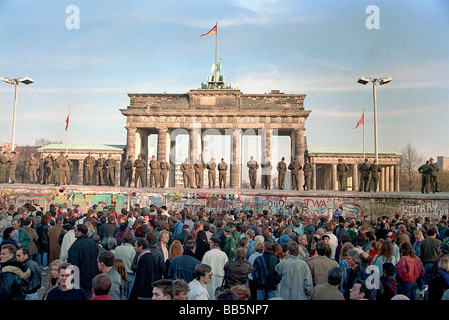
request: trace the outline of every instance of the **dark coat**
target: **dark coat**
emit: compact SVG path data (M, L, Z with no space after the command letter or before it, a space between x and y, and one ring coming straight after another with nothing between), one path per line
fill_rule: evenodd
M183 280L188 283L195 279L195 266L201 263L199 260L194 257L194 253L190 251L184 251L183 255L176 257L172 262L168 271L168 278L178 278Z
M224 267L225 275L224 279L226 288L230 288L236 285L247 285L248 281L248 277L251 272L253 268L247 261L239 261L233 260L227 262Z
M28 259L22 263L30 270L30 276L27 280L27 282L25 286L24 287L26 294L29 294L37 292L41 287L42 277L41 272L36 262L32 261L31 259Z
M24 286L26 285L26 280L31 276L31 272L26 266L14 259L12 259L2 264L0 275L0 300L23 300L25 296Z
M130 293L129 300L136 300L139 298L144 298L148 299L152 297L152 283L162 278L162 274L163 274L158 265L157 259L153 251L157 250L149 250L143 252L139 255L136 255L137 263L137 267L135 273L135 277L134 284Z
M97 244L87 235L80 235L71 246L68 251L68 255L67 262L72 264L78 266L80 273L80 287L86 290L92 290L92 280L99 272L98 268L97 259L99 252L99 248Z
M258 256L255 260L253 264L254 268L252 272L255 283L257 289L266 290L276 290L277 286L280 282L281 278L275 269L280 260L271 253L269 252L265 252L260 256Z
M39 237L37 242L38 252L49 252L50 248L50 238L49 236L50 226L47 224L43 225L39 225L39 226L36 231L38 236Z

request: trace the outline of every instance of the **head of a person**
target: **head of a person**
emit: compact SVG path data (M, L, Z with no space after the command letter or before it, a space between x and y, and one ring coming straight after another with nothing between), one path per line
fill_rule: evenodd
M387 276L388 277L393 277L395 274L395 268L394 264L390 262L387 262L382 265L382 269L383 275Z
M351 300L355 300L368 299L369 296L371 292L371 290L367 288L365 282L360 280L356 280L353 286L350 290L350 295L349 295Z
M66 291L72 288L72 282L75 269L73 265L69 263L63 263L59 266L58 271L58 282L62 291Z
M115 258L115 254L110 251L109 251L106 250L99 253L97 259L98 267L101 272L106 272L111 268L114 266Z
M343 279L343 270L341 267L337 266L332 268L328 271L327 278L328 283L333 286L339 286Z
M401 257L402 256L408 256L412 257L416 256L414 254L413 246L408 242L402 242L400 245L399 249Z
M137 238L134 243L134 248L136 252L136 253L140 253L145 250L147 250L149 249L149 245L148 241L144 238Z
M316 250L318 255L322 256L326 256L331 249L329 244L327 243L323 240L319 240L316 244Z
M166 279L162 279L155 281L152 285L153 289L152 291L153 295L152 296L152 300L173 300L175 295L175 286L172 280Z
M171 245L169 251L169 256L173 258L180 256L183 254L184 250L183 246L179 240L174 240Z
M110 290L112 286L112 281L110 277L105 274L97 274L92 280L92 293L96 296L105 295L109 294Z
M349 266L353 269L355 269L359 264L360 266L361 260L360 255L358 251L354 249L350 249L346 254L346 261Z
M194 240L189 240L185 243L184 248L184 250L187 251L194 252L196 249L196 241Z
M15 258L17 250L15 246L11 244L5 244L1 246L0 257L0 263L4 263Z
M30 255L30 251L26 248L21 248L16 251L16 259L20 262L22 263L29 259Z
M175 293L174 294L174 299L177 300L187 300L188 298L188 294L190 290L190 288L188 284L182 279L177 279L173 281Z
M203 263L201 263L195 266L195 278L199 281L204 284L210 283L212 279L213 273L212 275L212 270L211 266L208 265Z
M79 224L76 226L75 233L75 237L77 238L81 236L86 235L88 232L88 227L83 224Z

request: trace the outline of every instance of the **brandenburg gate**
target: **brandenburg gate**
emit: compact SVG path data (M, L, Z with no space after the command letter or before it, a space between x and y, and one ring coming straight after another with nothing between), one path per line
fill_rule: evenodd
M193 164L202 153L204 144L204 136L208 134L229 135L231 139L231 163L228 163L228 174L231 188L241 188L242 170L246 170L246 162L242 164L242 137L249 134L261 136L261 143L262 159L256 159L260 165L263 158L268 157L274 168L280 159L272 158L272 135L290 136L292 157L298 157L302 166L304 162L304 155L307 148L305 134L305 122L311 111L304 108L305 94L284 94L276 90L263 94L245 94L235 88L212 88L204 86L200 89L193 89L186 93L176 94L165 93L139 94L128 94L130 102L126 109L119 109L126 118L127 140L126 157L131 156L135 160L140 153L145 160L153 155L148 154L148 138L150 134L157 134L157 160L164 159L170 163L170 169L168 183L172 187L175 171L175 155L172 151L176 141L175 136L180 133L189 135L189 159ZM287 166L292 159L286 159ZM203 159L206 163L209 159Z

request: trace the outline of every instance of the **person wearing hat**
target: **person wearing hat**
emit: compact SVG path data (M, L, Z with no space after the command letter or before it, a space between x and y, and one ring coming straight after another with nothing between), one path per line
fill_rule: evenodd
M288 168L291 172L291 186L292 190L299 190L299 177L300 171L302 168L301 163L300 165L299 157L295 157L293 161L289 164Z
M87 185L91 185L92 183L93 169L95 165L95 158L92 156L92 152L89 152L87 157L85 158L83 162L84 166L85 178L85 184Z
M374 160L370 167L371 178L370 181L370 190L374 191L375 192L377 191L379 179L379 174L381 171L381 167L378 165L376 160Z
M59 156L56 158L55 163L55 168L56 166L55 173L55 185L59 186L60 185L64 183L64 168L67 164L67 160L64 155L64 152L61 151Z
M347 173L349 171L349 167L345 164L343 163L342 159L338 159L337 170L338 189L341 191L346 191Z
M285 179L285 175L287 170L287 166L285 162L285 157L282 157L281 161L279 162L278 163L276 168L278 172L278 186L279 190L283 190L283 187Z
M39 166L39 161L40 160L36 159L34 154L33 153L30 157L30 158L28 161L28 166L30 178L30 183L32 184L36 184L37 182L37 169Z
M160 177L159 178L160 183L160 187L163 188L166 186L166 182L167 180L168 174L170 167L169 163L166 161L164 156L162 156L160 161L159 162Z
M109 186L113 186L115 185L115 181L114 172L116 164L116 159L115 161L112 157L112 154L110 154L109 153L108 158L105 162L106 174L106 179L107 183Z
M312 174L312 165L309 161L309 158L305 158L305 163L303 167L304 177L304 183L303 187L304 191L308 191L310 190Z
M228 165L227 164L224 160L224 158L221 158L221 161L217 166L219 173L219 187L221 190L222 186L224 190L226 187L226 181Z
M224 228L226 238L223 250L226 254L229 260L231 260L234 258L235 252L237 248L237 243L235 239L232 234L233 234L233 229L228 225L227 224Z
M364 192L370 191L369 190L369 182L370 172L370 168L368 164L368 159L366 158L364 162L358 166L358 170L360 173L360 179L359 192L365 191Z
M278 242L280 245L284 244L288 244L290 241L290 236L286 234L284 234L279 237Z
M422 179L421 192L424 193L428 194L430 189L431 189L430 184L431 176L433 172L433 167L431 166L429 161L426 161L426 163L419 167L418 170L422 175Z
M259 167L259 166L256 160L255 161L253 156L251 156L249 161L247 162L247 166L249 170L249 175L250 185L251 189L255 189L256 184L257 180L257 171Z
M433 193L438 192L440 192L439 187L439 167L437 163L435 163L433 158L430 158L429 160L429 164L432 168L432 172L430 178L430 182L431 188Z
M212 157L210 162L208 163L207 163L206 167L208 171L208 185L210 189L213 188L213 189L215 188L216 180L216 169L217 165L215 161L215 158Z
M101 186L104 184L104 173L105 159L103 158L101 153L100 152L99 157L96 162L96 168L98 180L98 185Z
M149 163L150 171L149 183L149 187L157 187L159 184L159 166L160 166L159 162L156 158L153 154ZM153 183L154 181L154 185Z
M225 273L224 268L225 264L229 261L227 254L220 249L221 240L218 235L213 235L210 239L211 249L205 253L201 261L203 263L211 266L213 275L211 283L206 284L206 288L209 294L209 297L213 300L215 300L215 291L218 287L222 285Z
M147 165L146 161L143 159L141 154L139 154L137 160L135 160L133 165L136 169L135 170L135 179L134 177L135 187L137 187L140 179L141 182L141 186L144 187L145 187L145 172Z
M70 184L71 182L71 178L70 169L71 169L73 164L71 160L70 160L68 155L65 156L66 160L66 163L63 169L63 174L64 172L63 179L64 183L66 184Z

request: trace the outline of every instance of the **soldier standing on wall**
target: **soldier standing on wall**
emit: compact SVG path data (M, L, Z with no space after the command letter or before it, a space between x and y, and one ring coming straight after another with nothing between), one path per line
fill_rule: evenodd
M270 189L271 187L271 174L272 166L270 161L267 156L265 158L262 164L261 162L262 173L261 177L262 183L262 188L266 189Z
M422 175L422 183L421 192L424 193L428 194L430 189L430 180L433 169L430 165L430 163L427 159L426 163L418 168L419 173L423 174Z
M228 166L226 162L225 163L224 158L222 158L220 163L218 164L219 178L219 188L227 189L226 188L227 172Z
M206 167L206 165L202 158L202 155L200 155L199 158L194 165L195 177L195 183L197 188L201 188L202 186L204 171L204 170Z
M165 159L163 156L159 164L160 172L160 187L163 188L165 187L168 175L169 169L169 164Z
M247 166L249 169L250 188L255 189L256 184L257 180L257 171L259 167L257 161L255 161L253 156L251 156L249 161L247 162Z
M309 161L309 158L305 158L305 163L303 167L304 177L304 182L303 189L309 191L310 189L312 174L312 166Z
M5 150L1 156L0 154L0 183L6 183L7 164L8 160L7 158L8 154L7 150L6 152Z
M63 176L63 180L65 183L66 184L71 184L71 169L73 164L71 160L70 160L68 155L66 155L66 163L63 169L64 174Z
M302 167L299 161L298 157L295 157L293 161L289 164L288 168L291 172L291 178L292 190L299 190L299 177L300 171L302 168Z
M363 192L369 191L369 184L370 168L368 165L368 159L365 159L365 162L359 165L358 172L359 170L361 177L360 179L359 192L365 191Z
M216 178L216 168L217 166L215 162L215 158L212 157L210 162L206 166L208 170L208 182L209 188L215 188Z
M114 170L116 165L116 161L112 158L112 154L110 154L109 153L108 158L105 162L106 174L106 179L109 186L113 186L115 185L115 181Z
M93 156L92 157L92 152L89 152L87 157L84 160L85 179L85 183L86 185L90 185L92 184L93 168L94 170L95 160Z
M135 187L139 186L138 185L139 179L141 180L142 186L143 187L145 187L145 169L147 166L147 165L146 161L142 159L142 155L140 153L137 160L135 160L134 165L135 169L136 167L135 174Z
M98 179L99 186L105 185L104 184L104 173L105 159L103 158L101 153L100 152L99 157L96 163L96 167Z
M132 156L130 155L124 165L124 177L123 186L127 186L126 185L128 182L128 187L131 187L133 171L133 167Z
M349 167L345 164L342 161L342 159L338 159L337 169L337 173L339 190L342 191L346 191L347 173L349 171Z
M30 183L32 184L36 184L37 182L37 169L39 166L39 160L35 158L35 156L36 155L32 154L28 162L29 173L30 179Z
M9 165L9 173L10 183L13 184L14 184L16 179L15 177L15 173L18 161L18 157L16 152L14 151L11 152L11 157L8 161Z
M279 190L283 190L283 183L284 185L285 175L287 170L287 166L285 162L285 157L282 157L281 161L277 163L278 179L278 184Z
M429 164L432 168L433 169L430 177L430 182L431 188L433 193L438 192L440 192L439 187L439 167L437 163L435 163L433 158L431 158L429 159L430 163Z
M149 165L150 167L150 172L149 187L153 187L153 180L154 182L154 187L157 187L159 183L159 167L160 165L158 159L157 161L155 156L154 154L151 158Z
M372 165L370 166L371 178L370 183L371 191L372 189L375 193L377 191L379 178L379 174L381 171L381 167L378 165L376 160L374 160Z

